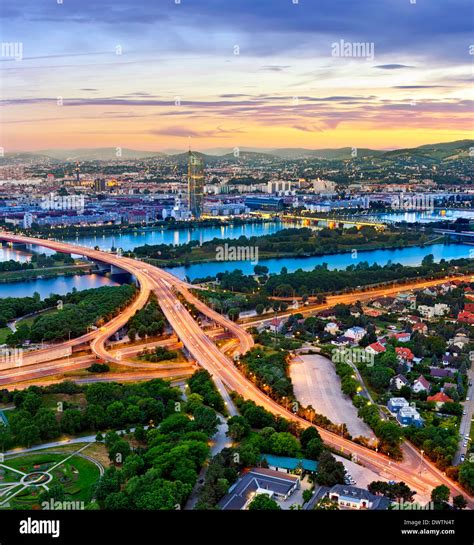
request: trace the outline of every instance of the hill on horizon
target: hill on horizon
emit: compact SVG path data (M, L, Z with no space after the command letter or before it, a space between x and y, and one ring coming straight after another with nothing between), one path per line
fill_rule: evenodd
M14 152L6 153L2 162L7 158L28 161L50 159L58 161L123 161L155 158L160 159L168 158L180 163L187 160L187 151L168 150L176 153L169 153L121 148L121 155L117 157L117 148L79 148L75 149L48 149L31 152ZM353 147L315 149L297 148L259 148L241 147L237 158L234 153L234 148L213 148L202 151L194 151L207 163L214 163L220 160L251 160L278 159L287 160L310 159L336 161L352 159ZM367 148L357 148L357 159L363 159L377 158L390 160L392 159L417 158L435 161L442 161L468 157L474 145L474 140L465 139L457 141L432 144L428 144L412 148L403 148L386 151Z

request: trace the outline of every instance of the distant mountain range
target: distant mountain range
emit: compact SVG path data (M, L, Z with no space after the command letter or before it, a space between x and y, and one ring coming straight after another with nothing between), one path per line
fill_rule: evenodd
M179 163L186 162L188 153L167 149L168 153L149 151L136 150L125 148L80 148L78 149L54 149L31 152L6 153L4 159L13 159L17 161L36 161L48 159L60 162L89 161L134 160L156 158L170 158ZM340 161L353 159L353 148L347 147L331 149L332 148L314 150L302 148L244 148L239 148L239 153L236 157L233 148L217 148L209 149L204 153L196 152L206 163L214 163L220 160L270 160L276 158L286 160L309 159L316 159ZM418 158L430 161L445 161L468 157L470 152L474 147L474 140L460 140L452 142L425 145L413 148L391 150L387 151L364 148L357 148L357 158L364 159L398 160Z

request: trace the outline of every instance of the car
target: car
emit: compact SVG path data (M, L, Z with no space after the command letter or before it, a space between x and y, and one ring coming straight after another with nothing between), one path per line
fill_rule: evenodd
M466 397L466 401L470 401L470 398L468 397Z
M468 435L470 434L465 434L464 437L467 441L468 440L470 436Z
M388 483L390 485L395 485L396 483L397 482L393 480L389 480Z
M466 448L468 444L468 442L466 441L463 443L463 447Z
M460 461L463 462L465 461L465 456L463 453L460 457Z
M466 415L467 414L465 410L463 411L463 415Z

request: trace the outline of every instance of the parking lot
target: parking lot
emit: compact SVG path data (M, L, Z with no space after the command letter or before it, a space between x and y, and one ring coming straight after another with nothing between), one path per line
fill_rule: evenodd
M299 355L292 362L290 366L290 374L296 397L303 406L311 405L317 413L324 415L334 423L339 424L346 423L349 432L353 437L364 436L371 439L375 439L374 433L357 415L357 411L349 398L342 393L340 385L340 380L331 361L322 355Z

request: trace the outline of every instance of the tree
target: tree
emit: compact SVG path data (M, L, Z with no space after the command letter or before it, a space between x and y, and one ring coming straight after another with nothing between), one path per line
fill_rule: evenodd
M137 332L135 328L130 328L128 332L128 336L130 341L133 342L136 340Z
M49 489L41 492L38 498L40 505L51 500L54 502L60 502L65 500L66 496L64 488L61 484L57 483L52 485Z
M56 419L56 414L52 410L45 408L39 409L34 418L34 423L38 428L42 439L52 439L60 435L60 429Z
M394 501L399 499L409 502L413 502L414 496L416 492L410 489L404 482L390 483L383 481L373 481L367 487L369 491L373 494L379 495L383 495Z
M321 439L313 438L315 439L310 440L304 450L304 453L306 457L313 460L317 460L323 451L324 447L323 443Z
M317 439L321 440L321 437L318 431L315 427L312 426L307 428L301 433L300 440L303 449L305 449L309 442L313 439Z
M235 441L240 441L243 437L247 436L251 429L249 424L247 420L240 416L234 416L228 419L228 428L227 435Z
M267 274L269 271L268 266L256 265L254 267L254 271L255 275L260 275Z
M460 466L459 477L459 481L464 488L472 495L474 492L474 462L466 461Z
M257 494L251 502L248 507L249 510L281 510L281 507L272 499L266 494Z
M41 405L41 397L33 391L29 391L24 398L20 408L27 410L30 414L35 415Z
M4 425L0 425L0 450L1 452L5 452L9 447L12 443L13 439L11 431L9 427Z
M336 484L344 484L345 476L345 472L344 465L336 460L332 454L328 451L324 451L320 456L318 469L316 475L316 482L321 485L326 486L332 486Z
M257 304L255 308L257 315L262 315L265 309L264 305L260 303L261 304Z
M467 507L468 503L464 496L462 495L458 495L454 497L453 498L453 507L460 510L464 509Z
M40 441L40 431L38 427L32 423L21 428L17 434L17 436L19 443L29 448L31 445Z
M287 432L276 432L271 435L268 443L269 449L271 453L276 455L283 456L287 456L294 457L298 456L300 451L299 444L297 440L291 433Z
M445 504L449 501L450 496L450 492L449 488L445 485L439 485L433 489L431 495L431 499L435 504L438 508L443 508Z
M110 447L108 452L110 460L115 463L122 464L130 454L131 450L130 446L128 442L122 439L114 442Z
M76 409L66 409L63 413L60 423L61 429L63 432L68 434L73 435L81 430L82 424L82 416L80 411Z
M312 498L313 494L313 493L311 490L307 489L305 490L304 490L302 494L303 502L306 503Z
M234 308L229 309L228 313L229 319L235 322L239 319L240 313L240 309L236 307L232 307Z
M216 433L218 425L220 421L215 412L212 408L204 406L199 406L194 413L194 420L193 424L195 429L202 431L208 436L212 436Z

